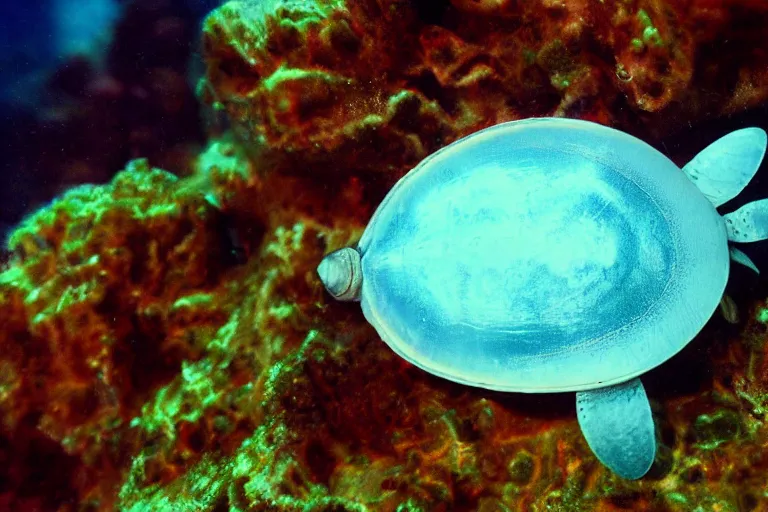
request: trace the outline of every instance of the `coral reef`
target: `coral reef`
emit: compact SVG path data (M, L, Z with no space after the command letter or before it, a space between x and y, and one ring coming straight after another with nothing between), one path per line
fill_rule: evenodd
M205 50L209 68L199 92L231 118L233 132L213 139L192 164L194 175L182 179L136 159L106 185L75 187L25 220L9 238L10 258L0 276L0 510L252 511L591 510L707 511L768 509L765 476L768 466L768 296L765 282L732 294L742 320L734 327L717 315L682 353L643 378L659 425L660 455L647 479L620 481L597 462L579 433L572 394L532 396L497 393L453 384L422 372L397 357L381 342L355 305L331 302L314 272L323 254L356 241L380 196L411 164L453 139L488 124L528 115L559 114L584 117L655 136L765 102L766 42L757 35L768 14L761 2L619 3L375 0L259 1L232 1L210 16L205 25Z
M107 186L75 188L25 221L8 242L15 259L0 279L3 320L2 393L3 433L15 443L27 438L26 448L14 450L14 460L2 470L11 472L23 465L34 467L42 443L53 458L84 463L79 471L62 473L54 466L37 468L37 473L51 472L52 481L73 477L66 487L86 500L95 486L108 485L124 462L121 444L116 444L126 419L163 383L181 370L186 361L196 360L221 319L227 317L226 293L215 293L222 266L227 260L225 242L216 227L215 209L200 196L175 192L173 185L178 179L167 172L150 169L144 161L136 161ZM12 474L4 476L11 492L23 483ZM26 509L15 502L14 510Z
M269 196L251 163L228 141L213 142L198 162L209 176L202 188L136 161L107 186L76 188L25 222L10 240L16 258L0 280L5 329L0 335L2 374L3 448L7 486L0 495L0 506L21 511L33 503L45 511L72 500L87 509L158 510L558 510L757 510L768 505L764 490L768 413L767 304L755 302L738 328L716 317L686 351L645 378L660 428L661 453L650 477L636 483L618 480L596 461L578 432L572 394L527 397L468 388L437 379L405 363L380 342L353 305L329 304L313 271L322 254L359 236L359 231L319 224L282 205L277 223L269 225L270 213L256 202ZM41 458L54 462L30 475L17 469L34 467ZM26 489L36 477L52 487ZM200 191L207 191L222 207L215 209ZM235 191L252 200L239 207Z
M566 2L545 0L529 2L458 0L452 2L307 0L286 2L232 1L209 16L204 27L204 48L208 69L204 91L208 101L227 112L239 137L271 172L297 172L326 181L352 175L374 182L397 176L441 145L484 127L503 121L531 116L556 115L597 120L653 141L692 122L732 114L760 104L768 98L768 45L763 32L768 23L768 8L760 1L687 2L640 1L618 2Z

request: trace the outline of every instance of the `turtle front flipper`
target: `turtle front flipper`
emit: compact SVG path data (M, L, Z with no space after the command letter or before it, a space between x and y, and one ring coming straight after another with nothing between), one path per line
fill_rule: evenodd
M577 392L576 396L578 421L589 446L602 463L621 477L629 479L638 479L645 475L655 459L656 447L655 428L647 396L640 380L636 378L624 383L608 387Z
M688 164L683 167L683 171L707 198L717 207L737 196L751 180L759 168L765 152L767 140L766 133L762 129L753 127L737 130L717 140L695 156Z

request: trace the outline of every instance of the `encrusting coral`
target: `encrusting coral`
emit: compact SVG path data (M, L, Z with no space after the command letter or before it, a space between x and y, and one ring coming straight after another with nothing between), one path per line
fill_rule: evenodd
M135 159L107 185L74 188L24 221L9 239L12 256L0 278L0 409L2 413L0 510L250 511L583 510L761 510L768 506L764 475L768 469L768 304L761 300L737 300L743 322L733 327L717 315L687 349L644 379L659 427L659 457L648 478L623 482L596 462L579 432L571 394L536 396L498 393L457 385L426 374L398 358L377 337L355 306L335 303L326 296L314 271L323 254L354 242L387 187L419 159L453 139L487 124L530 115L574 115L652 134L710 115L720 115L765 102L766 43L747 27L734 34L734 20L768 20L768 14L760 2L721 2L716 5L649 3L460 1L446 2L325 0L316 2L231 2L210 15L205 26L209 74L200 92L231 118L234 133L212 141L196 161L197 175L183 180ZM734 46L711 63L712 45L727 40Z
M283 2L232 1L210 14L204 26L204 51L208 67L203 96L227 114L237 134L272 172L295 172L326 181L351 174L369 180L392 179L445 143L489 125L523 117L549 115L577 117L601 122L652 139L705 117L728 115L760 104L768 98L768 48L764 37L768 8L760 1L687 2L640 1L616 2L540 0L531 2L491 1L440 2L380 0L318 0Z

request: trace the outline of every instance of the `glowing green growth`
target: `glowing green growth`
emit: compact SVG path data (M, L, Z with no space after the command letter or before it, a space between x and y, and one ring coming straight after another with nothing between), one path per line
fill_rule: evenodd
M552 76L551 81L552 84L556 89L561 90L565 89L570 86L571 83L569 75L556 74Z
M705 450L713 450L722 444L740 436L743 430L743 426L739 414L731 410L724 409L711 414L703 414L698 417L694 423L693 429L698 442L696 446Z
M205 409L219 399L220 392L216 391L211 374L213 366L210 360L205 359L194 363L182 362L182 381L176 381L158 391L154 401L147 403L142 409L142 416L134 418L131 422L131 427L141 427L148 432L154 432L161 429L169 438L175 437L176 425L181 421L196 422L202 415ZM188 408L189 403L199 404L198 407Z
M223 382L228 378L225 371L229 364L230 356L229 342L234 334L234 317L221 328L208 346L209 353L207 357L195 362L183 361L180 377L158 391L154 398L142 406L141 415L132 419L129 426L140 428L149 433L161 432L170 439L175 438L177 424L182 421L197 422L209 407L217 403L222 397ZM174 307L178 307L179 303L194 304L204 304L208 301L207 294L197 294L178 300ZM253 385L249 383L243 387L249 388ZM218 355L224 353L224 358Z
M756 318L758 322L763 323L768 323L768 308L761 308L757 313Z
M133 482L128 483L120 490L120 498L123 504L122 509L126 512L140 512L150 510L157 512L189 512L205 510L213 510L226 490L230 469L227 465L207 457L202 461L195 465L180 481L165 488L155 484L142 489ZM143 465L145 460L152 458L139 455L134 461L134 465Z
M689 502L688 498L684 494L677 492L671 492L666 495L668 500L674 503L682 504L683 505L687 505Z
M396 509L396 512L422 512L426 509L411 497L405 502L401 503Z
M279 68L271 75L263 80L263 85L269 91L273 91L282 84L293 81L302 80L307 80L311 79L330 84L340 82L340 80L329 73L313 70L307 70L296 68L291 68L284 65Z
M663 46L664 43L657 28L653 24L649 15L645 10L641 9L636 16L643 28L642 37L642 41L635 39L632 40L633 49L638 49L638 42L646 45L658 47Z

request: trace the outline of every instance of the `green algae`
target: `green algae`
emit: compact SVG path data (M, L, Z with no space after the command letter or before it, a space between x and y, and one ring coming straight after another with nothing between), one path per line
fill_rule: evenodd
M182 297L176 300L170 308L170 312L179 312L194 308L207 308L213 305L215 299L214 296L208 293L198 293Z
M693 427L693 431L697 441L695 446L704 450L712 450L727 442L731 441L739 437L743 431L743 425L741 417L737 412L726 409L721 409L712 414L702 414L695 421Z
M645 45L656 47L660 47L664 45L664 42L658 30L654 25L650 16L644 9L640 9L637 14L636 17L642 28L642 33L641 38L634 38L630 43L634 51L643 49Z
M569 87L581 74L583 70L579 63L576 56L560 39L554 39L553 41L542 48L536 56L536 61L539 66L549 74L551 84L558 90L563 90Z
M285 262L289 262L293 252L300 250L303 239L305 228L304 223L298 222L290 228L283 226L278 226L274 232L276 240L268 244L266 248L266 252L277 256Z
M213 364L210 360L205 359L194 363L182 361L182 383L175 381L159 390L153 400L143 406L141 416L133 418L130 423L131 427L138 427L150 433L161 431L170 439L175 438L176 427L182 421L196 423L202 416L207 408L221 399L221 392L216 390L214 382L219 379L212 379ZM197 403L197 407L189 407L189 403Z
M275 306L271 306L268 310L270 315L274 317L279 320L283 320L290 317L295 311L295 306L291 304L287 303L282 303Z
M227 480L226 476L227 466L221 466L214 458L207 457L202 461L190 468L184 476L166 486L155 484L142 488L130 481L119 491L119 497L122 503L119 509L125 512L198 512L202 510L212 510L226 495ZM132 474L143 473L136 467L143 467L149 457L140 455L135 458L132 465ZM238 508L229 508L230 512L234 512Z
M594 500L594 495L585 493L587 475L583 468L579 467L566 474L564 484L561 488L553 490L547 493L543 501L547 511L548 510L559 512L569 512L573 510L589 510Z
M683 505L689 505L689 498L682 493L678 492L671 492L664 495L669 501Z
M750 393L745 391L746 385L741 379L736 382L736 395L749 403L752 407L751 411L753 415L760 417L768 415L768 393Z
M417 501L412 498L398 505L395 512L426 512L428 508L426 508Z
M364 511L365 507L342 499L329 497L327 487L305 481L307 493L299 498L281 494L274 482L297 469L300 464L279 447L294 442L294 434L280 421L283 413L266 419L240 446L230 458L207 456L193 465L175 481L162 487L157 484L143 486L147 466L156 455L156 450L149 445L134 457L129 476L119 493L123 511L135 512L146 510L173 511L212 510L217 504L226 503L229 511L250 510L256 503L292 510L324 510L327 505L339 510ZM208 405L219 401L219 397L205 380L216 381L211 364L205 361L193 364L186 364L182 372L183 383L179 391L167 386L157 393L152 407L144 407L142 416L133 420L132 425L150 432L162 431L169 440L174 434L174 427L180 420L197 421ZM276 394L275 385L286 373L300 371L293 363L300 361L318 338L318 331L309 331L299 351L270 366L266 371L266 381L262 407ZM200 407L185 413L180 406L191 393L200 400ZM226 417L218 415L214 420L214 428L224 432L234 427ZM249 383L238 390L253 394L255 386Z
M151 199L156 191L166 189L178 182L178 178L169 172L150 167L146 159L138 159L130 162L123 171L117 173L110 184L105 186L83 185L71 188L47 206L38 210L26 218L9 236L7 246L13 252L21 251L25 257L34 257L47 251L54 242L51 235L65 233L61 248L64 252L73 253L84 249L90 241L89 229L103 218L118 210L129 212L133 219L142 222L147 222L159 217L179 214L178 205L174 203L160 205Z
M535 471L535 461L533 455L527 451L521 449L512 460L509 466L509 476L511 481L519 485L527 485L531 480Z
M571 79L569 74L561 74L557 73L551 76L551 83L557 90L561 90L565 89L571 85Z
M265 50L268 37L267 24L275 18L282 31L300 35L330 17L333 13L345 9L345 0L293 0L286 2L282 0L265 0L257 2L228 2L210 13L203 22L203 32L209 37L216 39L222 36L226 38L226 42L248 62L252 64L256 62L252 54ZM247 24L241 20L248 20ZM220 32L226 32L225 36Z
M143 405L140 416L133 418L130 423L131 427L138 428L149 434L161 432L169 439L175 439L177 425L182 421L197 422L203 415L207 409L220 401L227 377L224 372L231 360L230 344L235 332L236 315L233 315L229 322L220 328L217 334L208 346L208 355L197 362L183 361L180 378L159 389L153 398ZM243 387L253 386L249 383Z
M307 70L299 68L291 68L286 65L282 65L269 76L264 79L262 83L266 90L271 91L275 91L277 87L287 82L310 79L316 79L330 84L337 83L347 83L347 79L341 79L329 73L317 70Z

